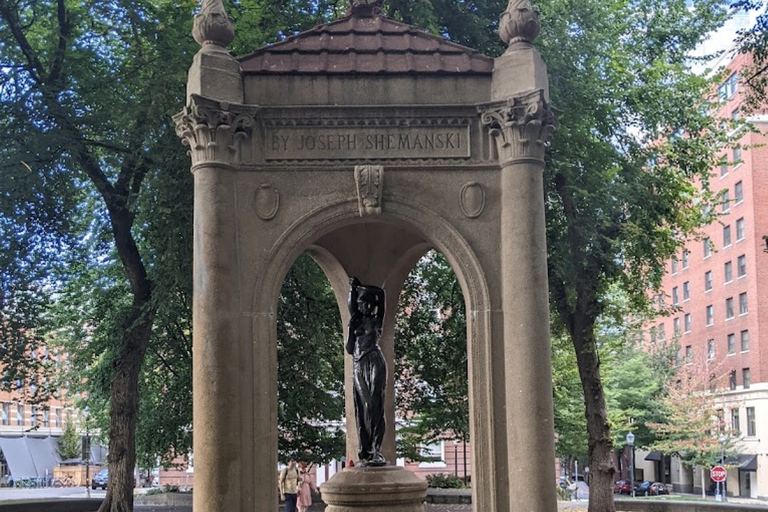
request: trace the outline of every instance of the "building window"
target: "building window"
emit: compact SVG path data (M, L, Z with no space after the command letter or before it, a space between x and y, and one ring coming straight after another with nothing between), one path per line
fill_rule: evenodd
M445 444L441 441L437 442L420 448L420 455L424 462L420 462L419 467L425 468L434 467L446 467L443 449Z
M17 404L17 408L16 415L17 425L24 425L24 415L25 413L23 404Z
M736 435L740 435L740 425L739 408L732 408L731 411L731 427Z
M43 409L43 414L42 412L43 418L43 426L47 428L50 424L50 411L47 409Z
M721 207L723 213L727 213L730 209L730 195L728 190L725 190L722 196L722 203Z
M705 291L711 291L712 289L712 272L708 270L705 274L704 278L705 282Z
M710 326L714 324L714 306L709 304L706 308L706 326Z
M703 250L704 258L708 258L711 254L712 245L711 243L711 239L707 236L703 241Z
M743 200L743 185L741 181L738 181L734 186L734 200L735 204L740 204Z
M10 423L10 417L9 419L10 411L10 404L6 402L3 402L2 407L2 425L9 425Z
M707 359L712 360L710 359L714 359L715 355L715 343L714 339L709 339L707 343Z
M747 436L755 436L756 434L755 407L746 407L747 425Z
M672 292L672 304L674 305L678 305L679 301L679 294L678 287L673 287Z
M736 239L737 241L742 240L745 238L745 227L744 218L741 218L736 221Z
M726 319L732 319L734 316L734 301L732 297L726 299L725 306L726 311L725 312Z
M732 333L727 335L727 346L728 354L734 354L735 352L735 334Z
M55 411L55 426L58 427L62 427L62 409L58 407Z
M31 424L33 427L37 426L38 422L38 406L34 405L33 405L31 411Z
M740 112L738 108L736 109L734 109L731 113L731 119L735 121L738 121L740 118Z
M725 247L730 246L732 242L731 239L731 227L732 226L728 225L723 227L723 246Z
M748 313L748 307L747 294L746 292L739 294L739 307L740 315L743 315Z
M731 390L735 390L737 385L736 380L736 372L737 371L733 370L729 373L729 389Z
M746 266L746 256L742 255L737 258L737 277L741 278L745 276L747 271Z
M663 341L664 340L666 339L665 332L665 324L659 324L658 329L658 333L659 339Z
M684 249L682 255L682 268L686 270L689 266L689 251L686 249Z
M718 93L720 100L726 100L730 98L737 92L738 88L738 73L734 72L733 74L720 85L718 89Z
M742 152L740 147L735 147L734 149L733 147L732 155L734 167L738 167L742 162Z
M681 318L677 317L673 319L673 324L674 336L676 337L680 335L680 319Z
M749 334L748 330L744 330L740 332L741 344L741 351L744 352L749 351Z
M742 376L743 388L746 389L750 388L751 380L751 373L749 368L743 368L742 371Z
M671 274L673 274L673 275L677 273L678 261L676 257L677 256L673 256L671 260Z
M686 301L690 299L690 283L687 281L683 283L683 300Z
M691 332L691 317L690 313L686 313L684 316L684 332L688 333Z
M733 280L732 263L733 262L729 261L724 264L724 282L727 283L731 282Z
M685 348L685 360L686 364L688 364L692 362L692 346L688 344Z

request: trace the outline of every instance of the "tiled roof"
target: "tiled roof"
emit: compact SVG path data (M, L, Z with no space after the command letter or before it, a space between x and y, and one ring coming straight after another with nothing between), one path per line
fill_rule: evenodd
M493 59L477 51L451 42L411 26L380 16L364 16L350 15L333 22L321 25L275 44L264 47L251 54L240 59L244 74L339 74L371 73L396 74L408 73L431 74L490 74L493 68Z

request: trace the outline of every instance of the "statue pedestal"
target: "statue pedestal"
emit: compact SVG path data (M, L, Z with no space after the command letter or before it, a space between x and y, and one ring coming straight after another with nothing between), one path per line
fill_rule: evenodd
M359 467L348 468L336 474L321 486L321 494L323 501L328 505L325 512L423 512L427 488L427 483L411 472L397 466L385 466L381 467Z

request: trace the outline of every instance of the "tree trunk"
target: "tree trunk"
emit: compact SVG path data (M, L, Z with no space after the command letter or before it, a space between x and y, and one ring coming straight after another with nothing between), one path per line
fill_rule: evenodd
M588 321L572 333L585 400L591 480L589 504L589 512L615 512L615 507L612 484L614 479L615 469L612 458L612 443L606 409L605 397L600 375L600 365L594 333L594 323Z
M139 375L151 334L154 317L154 310L149 310L146 301L135 300L131 312L125 324L122 354L115 364L111 393L109 449L109 476L106 496L100 507L98 512L131 512L133 508L134 469L136 460L135 437L138 408L138 389Z

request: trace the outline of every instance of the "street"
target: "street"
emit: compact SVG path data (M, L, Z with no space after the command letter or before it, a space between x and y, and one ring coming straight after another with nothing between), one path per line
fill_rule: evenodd
M66 487L56 488L50 487L48 488L20 488L0 488L0 501L19 500L27 500L62 497L81 498L87 497L86 491L86 487ZM98 488L97 490L91 490L91 497L98 498L103 498L107 492Z

